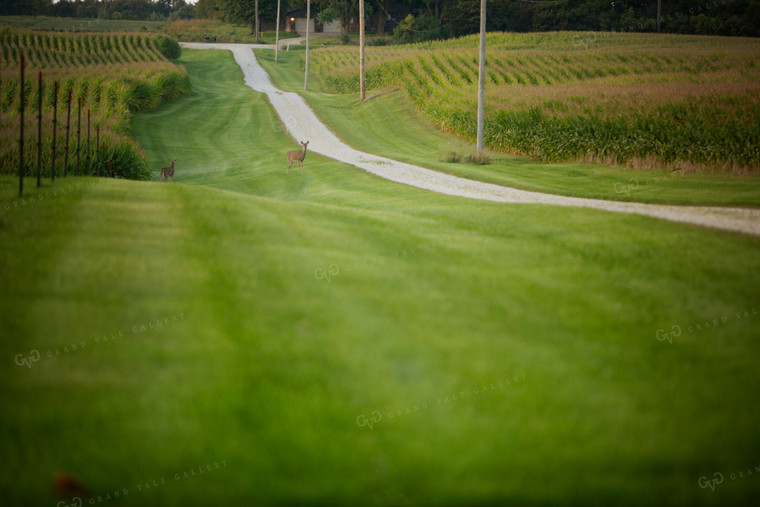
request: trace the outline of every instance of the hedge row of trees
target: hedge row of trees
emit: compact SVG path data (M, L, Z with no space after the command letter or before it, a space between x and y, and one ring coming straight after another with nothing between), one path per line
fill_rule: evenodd
M517 1L502 0L491 3L493 29L505 31L587 30L602 31L656 31L657 0L571 0L555 3L528 3ZM711 35L760 36L760 0L661 0L661 32L672 33Z
M652 32L657 30L657 0L488 0L488 30L518 32L565 30L621 31ZM61 0L4 0L0 7L0 14L19 14L136 19L191 18L215 18L230 22L253 23L254 0L199 0L195 6L183 0ZM378 35L403 23L400 38L415 41L465 35L478 32L480 0L365 0L365 12L373 22ZM712 35L760 36L760 0L661 0L661 32ZM339 19L347 26L358 14L358 0L313 0L311 4L314 15L321 23ZM258 0L261 21L274 22L277 0ZM306 8L306 0L282 0L282 11ZM413 18L404 18L410 12Z
M61 17L115 19L149 20L180 19L194 18L194 6L183 0L59 0L54 3L53 0L4 0L0 6L0 15L45 15Z
M488 31L533 32L562 30L581 31L656 32L658 0L562 0L558 1L488 0L487 27ZM760 0L661 0L660 31L668 33L739 36L760 36ZM416 26L406 32L414 34L416 41L426 38L444 38L478 33L480 0L410 0Z
M658 0L488 0L488 30L518 32L565 30L580 31L656 32ZM416 41L466 35L478 32L480 0L365 0L366 15L373 20L378 34L382 34L387 29L402 25L400 39ZM760 0L661 0L660 31L668 33L744 36L760 36ZM252 14L252 0L199 0L196 7L196 17L250 22ZM319 21L326 22L334 19L349 20L358 16L358 0L312 0L312 10ZM261 20L274 21L277 0L258 0ZM305 9L307 0L282 0L284 12L290 9ZM405 18L400 12L413 14L413 18Z

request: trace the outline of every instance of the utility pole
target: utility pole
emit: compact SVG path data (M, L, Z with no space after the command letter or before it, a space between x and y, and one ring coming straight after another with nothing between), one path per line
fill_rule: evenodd
M260 26L259 23L259 0L255 0L255 39L258 44L259 41Z
M277 6L276 27L276 31L275 54L275 63L277 63L278 59L279 37L280 10L280 8L281 0L278 0Z
M656 20L657 28L657 32L660 33L661 27L661 0L658 0L657 5L657 22Z
M364 7L364 0L359 0L359 15L360 37L360 100L364 102L366 95L365 72L365 30Z
M306 31L306 43L305 66L304 90L308 90L308 84L309 62L309 36L310 14L310 0L307 0L307 8Z
M484 116L485 60L486 10L486 0L481 0L480 15L480 37L479 60L478 97L477 126L477 155L481 157L484 147Z

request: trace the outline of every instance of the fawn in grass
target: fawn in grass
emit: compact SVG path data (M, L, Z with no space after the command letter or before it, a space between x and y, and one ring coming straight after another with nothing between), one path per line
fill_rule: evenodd
M303 150L299 151L287 151L287 165L286 174L289 174L292 162L296 162L300 172L303 166L303 162L309 141L299 143L303 146Z
M174 170L174 165L176 161L177 160L168 160L172 163L170 167L165 167L161 168L160 175L161 182L162 181L168 181L169 177L173 182Z

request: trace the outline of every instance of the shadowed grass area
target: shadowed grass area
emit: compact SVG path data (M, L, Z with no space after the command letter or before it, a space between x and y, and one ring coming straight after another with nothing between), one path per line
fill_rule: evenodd
M185 50L182 59L193 81L193 95L134 118L133 128L156 172L164 159L177 158L176 184L70 178L36 190L30 179L24 199L18 199L14 180L0 177L0 267L5 285L0 300L1 355L8 361L0 373L0 435L5 449L0 486L10 504L52 504L51 476L57 469L73 474L105 501L119 491L119 505L358 505L590 505L747 505L759 495L757 480L737 474L757 466L760 374L757 369L760 271L759 239L639 217L538 205L504 205L443 196L388 182L309 152L303 173L285 176L285 152L295 144L279 130L269 104L246 87L229 53ZM714 491L698 482L717 473L727 477Z
M538 162L526 157L519 157L486 150L491 162L486 166L461 163L441 162L452 152L466 155L476 153L474 145L450 133L440 132L432 122L411 104L400 89L392 88L369 91L368 100L362 103L358 94L333 95L324 93L316 77L310 76L310 92L303 92L303 70L298 67L302 54L279 53L280 64L274 65L272 50L255 50L257 58L278 86L285 90L300 92L322 120L346 142L358 149L455 175L521 189L564 195L637 202L745 206L760 207L760 177L722 174L690 173L675 171L633 169L588 163L564 163L553 164Z

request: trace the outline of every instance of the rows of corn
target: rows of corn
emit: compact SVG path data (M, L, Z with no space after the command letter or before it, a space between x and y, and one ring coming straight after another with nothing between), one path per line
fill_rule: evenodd
M128 136L129 120L133 112L151 110L167 100L189 93L190 81L184 68L174 64L164 56L164 36L139 33L67 33L26 31L4 28L0 30L0 174L18 174L21 97L24 101L24 172L29 175L36 173L38 118L40 98L39 76L42 75L42 147L53 147L53 108L57 104L56 152L56 172L62 174L64 161L69 162L65 172L75 172L78 158L80 172L96 172L93 167L82 167L83 161L91 165L97 161L104 163L120 177L139 179L149 177L146 159L139 146ZM52 148L41 151L43 174L51 175ZM70 122L68 158L64 154L67 114ZM23 57L25 76L23 94L20 85L20 69ZM79 158L75 155L77 130L79 134ZM90 143L86 144L87 121L90 125Z
M530 155L546 161L585 160L636 166L744 172L760 170L760 41L739 39L621 34L602 40L600 35L544 34L538 41L534 34L490 34L487 41L485 145L497 150ZM410 98L443 129L474 140L476 133L478 66L477 37L417 45L367 48L366 87L402 86ZM359 91L358 54L355 48L331 47L312 51L313 67L327 88L340 94Z

